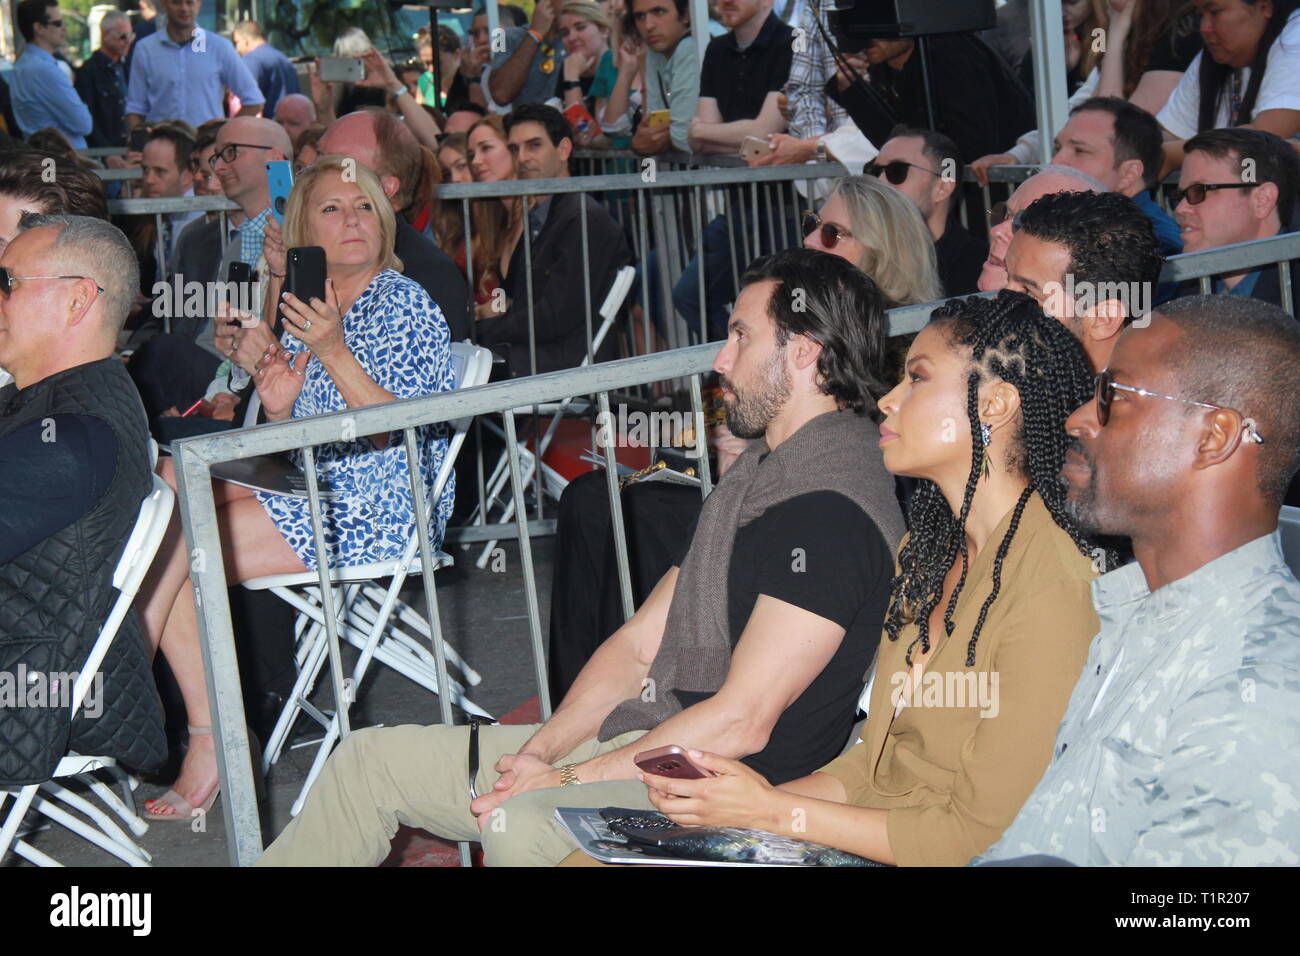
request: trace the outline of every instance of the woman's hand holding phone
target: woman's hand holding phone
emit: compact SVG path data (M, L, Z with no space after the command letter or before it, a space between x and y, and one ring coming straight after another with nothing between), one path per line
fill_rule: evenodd
M304 343L322 362L346 348L342 324L342 317L338 297L332 279L326 278L326 301L314 298L309 302L304 302L291 293L285 291L281 296L281 310L284 317L284 329Z
M692 749L685 751L694 764L715 775L705 779L682 779L639 772L638 778L646 784L651 803L676 823L688 826L739 826L781 833L781 809L772 804L777 791L760 775L739 761Z

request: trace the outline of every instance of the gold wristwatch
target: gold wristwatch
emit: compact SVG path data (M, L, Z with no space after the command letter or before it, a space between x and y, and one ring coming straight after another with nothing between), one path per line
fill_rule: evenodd
M581 782L577 777L576 772L576 764L568 764L559 768L561 779L561 786L575 785Z

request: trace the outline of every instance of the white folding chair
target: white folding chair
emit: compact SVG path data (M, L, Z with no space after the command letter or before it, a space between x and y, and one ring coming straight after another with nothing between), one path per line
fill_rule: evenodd
M40 866L61 865L19 836L19 828L31 810L50 819L132 866L149 866L150 854L133 841L102 809L58 781L74 780L90 789L137 837L147 831L149 825L135 813L128 789L125 802L102 781L90 775L101 768L119 772L112 757L69 754L61 759L49 780L13 791L0 790L0 808L8 797L15 801L0 829L0 860L12 848L16 854ZM141 503L137 520L113 574L112 585L120 592L74 684L69 720L76 716L153 560L170 520L174 498L171 488L155 474L151 493ZM75 816L68 809L79 811L86 819ZM156 460L156 446L151 448L151 458Z
M335 586L335 613L339 636L362 652L351 674L350 688L354 694L374 658L436 694L440 693L429 622L398 598L408 576L425 573L419 554L417 534L413 531L401 558L330 570ZM261 577L243 583L249 590L269 590L297 610L295 656L299 675L263 751L263 772L278 759L299 714L304 713L326 728L310 770L290 814L296 815L341 733L339 714L323 712L308 700L328 655L328 640L317 572L312 571ZM491 352L465 342L451 345L455 388L466 388L485 384L491 372ZM472 418L448 423L453 433L436 481L430 508L435 506L449 478ZM465 713L490 716L465 696L465 686L448 675L448 695ZM482 680L444 640L442 645L448 666L458 668L469 687ZM452 564L452 556L440 551L435 556L429 574ZM378 582L391 579L385 588ZM351 696L341 706L351 705Z
M569 397L557 402L537 405L537 413L553 416L535 451L528 449L526 441L518 443L522 485L527 485L537 464L545 455L563 417L568 413L585 414L590 406L585 399ZM496 523L507 524L514 518L515 504L513 496L502 497L509 479L509 461L507 452L503 451L485 485L486 499L478 505L470 520L471 524L479 522L481 515L486 524L493 507L502 507L501 516ZM598 353L622 308L637 273L631 265L619 270L599 311L602 321L593 337L591 355ZM557 500L569 481L541 461L544 492ZM479 569L485 568L497 543L495 539L487 542L476 563ZM505 440L504 430L485 418L484 425ZM578 367L586 367L590 360L585 356Z

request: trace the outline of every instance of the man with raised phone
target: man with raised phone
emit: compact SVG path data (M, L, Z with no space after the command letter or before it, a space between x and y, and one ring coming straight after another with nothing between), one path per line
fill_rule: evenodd
M651 808L635 762L638 754L673 745L723 753L741 760L774 783L804 776L838 754L848 739L863 678L878 641L903 522L879 449L875 399L883 393L883 304L873 282L841 258L798 248L756 262L744 276L726 342L717 359L731 431L754 440L706 500L689 548L660 581L640 609L597 650L549 721L538 726L406 726L355 731L334 752L298 815L262 857L260 865L376 865L390 853L392 837L401 823L456 840L481 840L489 865L557 864L575 848L553 813L558 806Z

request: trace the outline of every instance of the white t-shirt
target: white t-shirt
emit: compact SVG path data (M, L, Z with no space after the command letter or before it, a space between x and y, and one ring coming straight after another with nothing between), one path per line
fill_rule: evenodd
M1265 72L1252 112L1254 116L1268 109L1285 109L1300 110L1300 9L1293 12L1269 52ZM1200 96L1199 66L1206 51L1202 50L1193 60L1157 117L1161 125L1176 137L1186 139L1196 135ZM1229 126L1230 98L1225 89L1220 98L1215 120L1215 128ZM1241 69L1241 90L1246 90L1250 80L1250 67Z

